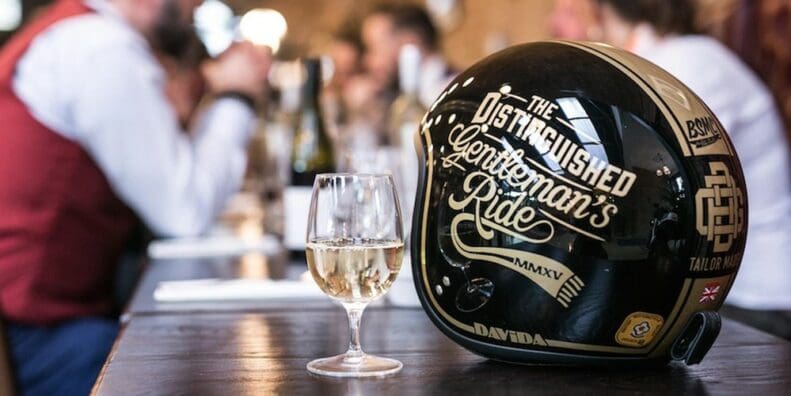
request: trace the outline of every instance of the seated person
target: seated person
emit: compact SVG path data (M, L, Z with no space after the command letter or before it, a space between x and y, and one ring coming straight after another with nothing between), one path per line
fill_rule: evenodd
M238 44L202 69L208 90L216 99L191 135L184 133L165 92L166 75L154 52L181 45L190 34L192 13L199 0L60 0L25 26L0 50L0 210L0 314L4 321L19 393L34 395L87 395L110 349L119 327L111 314L114 268L138 220L159 236L185 236L199 234L208 227L229 196L239 188L245 168L245 151L255 118L252 104L263 92L270 54L249 44Z
M770 92L752 71L725 47L713 38L695 33L695 0L598 0L600 6L601 28L605 41L636 53L664 68L693 90L706 103L721 122L733 142L742 165L748 189L749 219L746 248L740 270L726 302L725 312L791 340L791 268L786 261L791 254L791 156L780 116Z

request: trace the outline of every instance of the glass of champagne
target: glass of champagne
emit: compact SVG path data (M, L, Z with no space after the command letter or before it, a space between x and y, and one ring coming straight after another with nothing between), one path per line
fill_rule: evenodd
M357 377L382 376L398 372L404 366L399 361L363 353L360 345L359 330L362 313L368 303L382 296L389 290L401 267L404 246L400 207L391 176L374 174L319 174L315 179L309 215L306 252L308 265L313 278L323 292L343 305L348 315L350 330L349 348L345 354L311 361L307 366L308 371L316 374L338 377Z

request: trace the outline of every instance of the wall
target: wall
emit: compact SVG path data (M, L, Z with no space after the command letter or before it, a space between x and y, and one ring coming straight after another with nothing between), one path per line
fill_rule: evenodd
M552 0L459 0L463 7L464 17L460 25L444 38L443 47L446 54L453 64L459 67L469 66L486 54L484 49L487 41L506 41L511 44L542 39L548 36L545 22L552 5ZM327 42L329 33L342 23L347 15L362 12L376 2L369 0L229 0L228 3L237 10L259 7L273 8L283 13L289 24L288 42L284 48L286 56L306 51L315 53L320 52ZM493 38L489 38L488 34L494 34Z

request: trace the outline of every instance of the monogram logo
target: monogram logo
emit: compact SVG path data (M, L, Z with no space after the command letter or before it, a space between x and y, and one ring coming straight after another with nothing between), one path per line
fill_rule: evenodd
M651 329L650 325L647 321L643 321L633 327L631 334L632 337L637 338L643 338Z
M743 234L744 226L744 220L745 212L743 192L736 184L726 165L722 162L713 162L709 164L710 174L704 177L706 188L701 188L695 196L696 206L696 227L699 233L706 237L707 241L713 242L713 253L719 253L729 251L735 239Z

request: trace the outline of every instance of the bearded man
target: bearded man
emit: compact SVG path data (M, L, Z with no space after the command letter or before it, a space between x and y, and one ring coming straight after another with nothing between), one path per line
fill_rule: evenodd
M111 316L112 281L116 263L137 222L141 222L158 236L185 236L199 234L208 227L230 194L238 190L246 164L245 150L254 122L253 104L261 96L270 59L268 52L246 44L237 44L202 69L210 92L216 98L191 134L183 133L165 92L166 76L153 51L175 52L190 39L191 17L200 0L59 0L22 29L0 52L0 315L5 323L18 390L23 394L86 394L90 389L115 339L119 322Z

